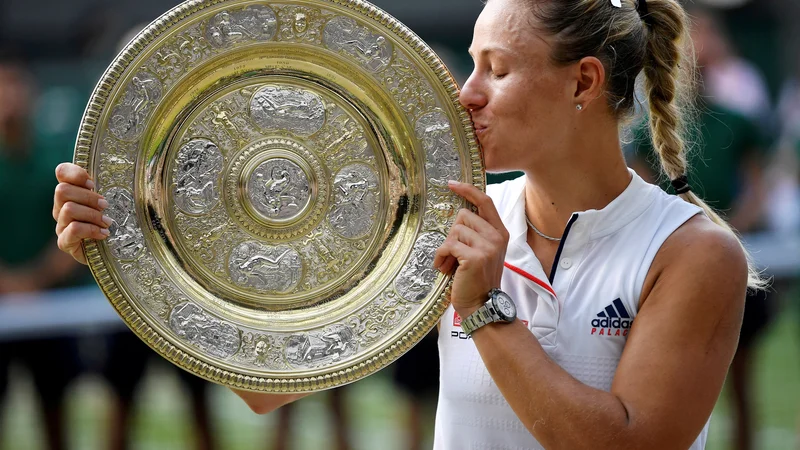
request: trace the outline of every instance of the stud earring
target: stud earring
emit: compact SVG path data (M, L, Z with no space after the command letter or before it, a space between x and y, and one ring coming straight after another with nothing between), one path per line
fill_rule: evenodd
M578 111L582 111L583 109L583 105L579 104L576 107L576 108Z

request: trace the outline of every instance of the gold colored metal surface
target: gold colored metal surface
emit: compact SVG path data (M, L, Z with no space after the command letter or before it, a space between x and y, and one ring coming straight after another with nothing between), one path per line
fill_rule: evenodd
M417 342L435 325L447 305L444 293L450 280L432 269L433 256L465 202L448 191L447 180L457 179L485 187L484 173L470 118L457 101L457 86L437 56L402 24L368 3L356 0L190 0L164 15L137 36L117 58L98 84L83 118L74 161L88 170L111 206L106 213L114 220L108 240L84 242L90 268L113 305L137 335L168 360L209 380L232 387L265 392L311 392L355 381L388 365Z

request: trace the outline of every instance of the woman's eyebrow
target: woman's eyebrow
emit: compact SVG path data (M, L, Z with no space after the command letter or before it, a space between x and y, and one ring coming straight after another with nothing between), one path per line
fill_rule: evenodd
M488 46L480 49L479 54L483 56L487 56L493 53L514 54L509 49L503 46L495 45L491 45L493 46ZM468 52L474 59L475 55L475 51L471 46L468 50Z

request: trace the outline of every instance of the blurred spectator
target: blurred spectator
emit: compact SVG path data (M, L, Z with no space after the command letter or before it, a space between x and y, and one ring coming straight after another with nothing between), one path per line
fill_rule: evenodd
M435 410L435 405L438 398L439 374L438 335L436 331L432 331L394 364L394 380L400 392L409 399L409 407L406 420L406 435L409 441L403 448L411 450L420 450L426 447L427 436L432 433L435 416L429 412Z
M0 233L5 238L0 240L0 302L5 294L39 291L67 285L78 266L69 256L58 250L53 233L53 219L51 215L53 182L56 163L65 160L71 149L50 148L40 143L34 129L32 117L37 89L25 64L3 53L0 57L0 193L0 208L5 218L0 225ZM52 449L66 448L64 424L64 398L68 385L79 373L80 368L75 340L44 337L3 343L0 349L0 381L5 383L10 360L20 364L29 371L38 394L43 412L47 446Z
M101 371L102 375L108 382L114 395L109 433L109 449L114 450L125 450L131 447L132 441L132 420L135 395L143 379L152 350L131 332L126 330L106 336L107 352Z
M182 384L188 392L190 404L190 411L194 426L194 448L197 450L212 450L216 447L212 430L210 411L208 400L208 391L213 384L173 365L173 369L177 370Z
M134 447L134 411L143 405L136 403L136 399L145 378L149 363L163 364L175 371L181 384L185 389L185 395L181 398L188 398L190 416L194 426L188 447L198 450L212 450L216 447L210 419L210 408L208 404L208 390L210 383L169 363L155 354L147 345L131 332L126 330L105 336L105 353L102 364L101 373L110 386L114 395L108 434L109 450L126 450Z
M700 89L701 104L691 141L697 147L688 155L690 172L689 177L693 189L711 205L721 212L739 233L753 232L763 226L766 204L764 169L769 140L765 135L770 115L766 89L757 71L748 63L736 57L721 29L711 13L694 9L693 14L697 21L692 33L703 82ZM748 295L738 349L730 370L730 380L735 422L734 435L735 449L744 450L753 448L752 362L754 345L772 317L772 299L764 292ZM640 145L632 165L645 179L656 181L654 174L660 173L660 169L647 163L657 160L647 140L637 139Z
M692 37L696 48L698 64L702 72L704 97L712 103L742 115L768 129L770 125L772 114L768 88L764 77L753 64L737 55L725 33L721 20L709 11L702 9L692 9L693 25Z
M348 450L352 448L349 435L350 431L348 416L345 406L345 401L344 394L348 388L346 386L328 391L325 395L328 395L328 406L331 418L333 422L333 428L335 435L335 442L328 446L329 449L342 450ZM291 433L292 429L292 419L295 413L297 404L303 402L303 399L298 402L291 403L282 407L278 410L279 418L278 428L274 448L276 450L286 450L293 448L290 444Z

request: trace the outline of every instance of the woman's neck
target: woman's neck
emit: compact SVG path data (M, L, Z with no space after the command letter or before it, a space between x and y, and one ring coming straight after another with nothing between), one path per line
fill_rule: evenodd
M525 171L527 176L526 197L526 211L533 224L542 232L551 236L561 236L572 214L576 212L604 208L627 188L632 180L620 148L618 132L615 127L612 131L602 130L598 133L585 133L583 138L577 137L571 141L564 151L551 153L554 157Z

